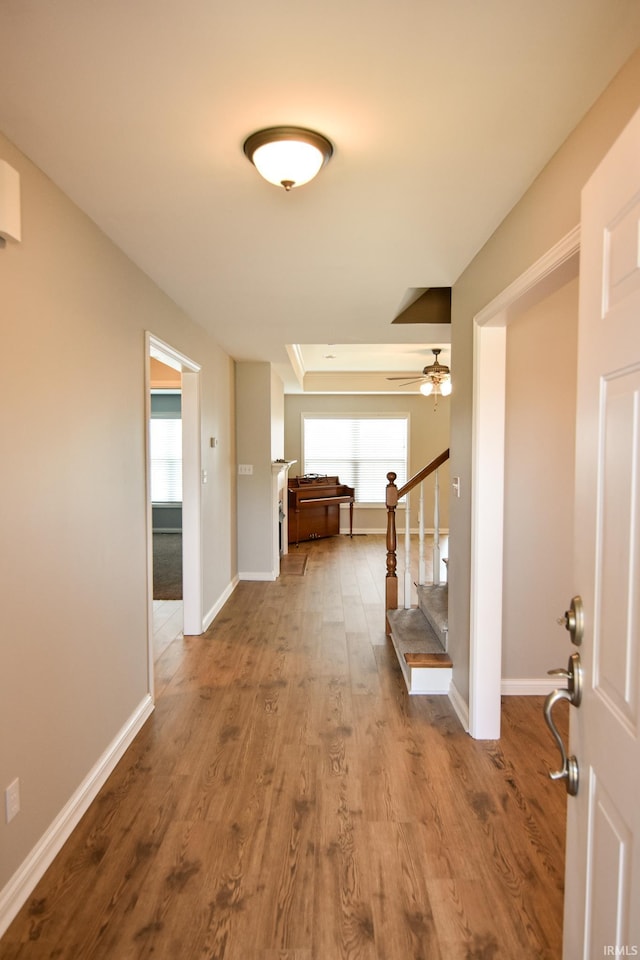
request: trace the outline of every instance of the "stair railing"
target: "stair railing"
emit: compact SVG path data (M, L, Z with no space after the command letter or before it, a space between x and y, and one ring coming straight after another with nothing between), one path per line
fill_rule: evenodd
M425 576L424 543L424 497L422 484L427 477L435 473L434 535L433 558L434 583L440 583L440 532L438 468L449 459L450 452L448 448L418 472L399 489L395 483L397 475L392 471L387 474L388 484L386 488L387 527L386 542L387 553L386 562L387 569L385 584L385 610L397 609L398 603L396 514L397 503L403 496L407 496L405 516L405 535L404 602L405 608L409 608L411 583L410 564L410 513L409 492L420 484L420 497L418 514L419 530L419 581L424 584Z

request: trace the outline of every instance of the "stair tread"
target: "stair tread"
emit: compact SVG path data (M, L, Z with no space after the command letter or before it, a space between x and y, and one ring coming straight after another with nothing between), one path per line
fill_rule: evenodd
M442 643L420 608L416 607L411 609L387 610L387 617L393 645L400 664L407 689L410 694L446 694L449 689L453 664L445 650Z
M452 668L453 664L448 654L444 653L427 652L423 653L407 652L404 655L405 660L409 666L415 667L436 668Z

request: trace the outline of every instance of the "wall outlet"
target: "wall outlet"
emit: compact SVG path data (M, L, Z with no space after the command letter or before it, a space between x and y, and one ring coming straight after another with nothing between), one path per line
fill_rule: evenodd
M238 464L238 475L253 475L253 465L247 464Z
M20 787L19 778L17 778L5 789L5 801L6 823L8 823L17 815L20 810Z

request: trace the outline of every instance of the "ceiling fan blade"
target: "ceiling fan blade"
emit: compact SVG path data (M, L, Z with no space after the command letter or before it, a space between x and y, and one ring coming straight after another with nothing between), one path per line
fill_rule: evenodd
M403 377L385 377L389 381L405 381L403 385L407 385L421 381L426 379L425 377L421 376L414 379L407 380Z

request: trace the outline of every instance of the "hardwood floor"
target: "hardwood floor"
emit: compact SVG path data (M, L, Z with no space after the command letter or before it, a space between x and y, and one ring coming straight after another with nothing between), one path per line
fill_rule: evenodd
M383 626L384 547L381 537L334 538L300 546L310 554L306 575L240 584L205 636L174 639L157 662L157 709L0 944L0 960L205 960L557 960L561 957L565 800L562 786L549 782L546 771L559 760L542 720L541 698L507 698L504 702L504 736L500 742L474 742L462 730L447 697L408 697Z

